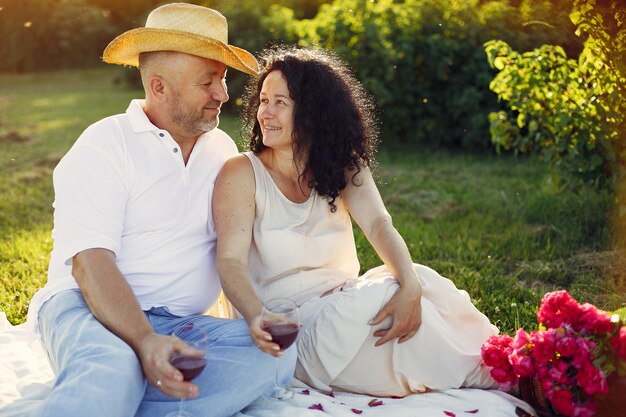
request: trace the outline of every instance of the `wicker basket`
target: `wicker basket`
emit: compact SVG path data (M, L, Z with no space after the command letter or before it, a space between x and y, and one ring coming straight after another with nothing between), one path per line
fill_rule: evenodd
M543 417L559 417L559 415L554 412L549 402L545 397L540 383L534 379L529 377L519 379L519 397L534 408L538 416Z
M598 406L598 410L595 417L617 417L626 416L626 377L619 377L613 374L607 378L609 389L607 395L599 395L595 396L594 401ZM549 401L544 396L542 387L534 378L526 377L519 380L519 397L533 407L539 417L561 417L552 408Z

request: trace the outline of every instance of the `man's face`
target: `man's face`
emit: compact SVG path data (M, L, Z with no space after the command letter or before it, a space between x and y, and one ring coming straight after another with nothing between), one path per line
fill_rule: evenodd
M182 66L173 83L173 87L169 109L172 120L181 130L192 136L199 136L215 128L218 124L221 105L229 99L225 79L227 68L223 63L213 60L190 55L184 55L185 65Z

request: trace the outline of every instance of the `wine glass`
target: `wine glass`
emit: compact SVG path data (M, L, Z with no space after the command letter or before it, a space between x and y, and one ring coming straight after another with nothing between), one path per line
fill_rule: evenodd
M273 343L277 343L281 350L287 349L295 342L300 326L298 306L290 299L276 298L265 303L261 315L261 328L265 331L271 334ZM278 400L284 400L292 398L294 394L292 390L278 385L279 363L276 357L276 369L274 383L274 391L269 397Z
M188 345L198 351L197 355L180 354L180 353L173 354L170 359L171 364L179 370L183 375L184 381L190 381L197 377L206 366L206 355L208 351L209 341L207 331L193 322L186 322L175 327L172 333L173 336L183 341ZM184 409L184 398L180 398L180 403L179 410L167 414L166 417L195 417Z

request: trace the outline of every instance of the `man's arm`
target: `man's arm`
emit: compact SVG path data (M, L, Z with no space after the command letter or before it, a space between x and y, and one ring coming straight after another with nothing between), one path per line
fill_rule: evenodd
M161 380L161 390L166 394L177 397L197 397L198 389L194 384L184 381L181 373L169 363L169 359L172 351L194 353L191 349L180 340L155 333L140 307L132 290L116 265L114 253L106 249L95 248L81 251L73 257L72 272L90 309L96 318L108 329L127 343L136 353L141 363L145 377L152 385Z

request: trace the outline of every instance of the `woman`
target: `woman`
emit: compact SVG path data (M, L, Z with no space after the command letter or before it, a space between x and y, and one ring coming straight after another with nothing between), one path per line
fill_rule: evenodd
M249 324L251 336L260 349L275 356L282 354L267 332L262 330L259 317L264 302L275 297L290 298L299 305L302 325L297 344L299 358L295 377L315 388L328 391L332 389L381 396L403 396L412 392L468 386L486 388L495 385L480 359L480 346L498 330L473 306L467 294L429 268L412 263L406 244L393 226L371 174L377 135L372 115L372 103L344 63L330 52L318 49L279 49L264 52L265 67L248 93L248 123L252 128L249 151L226 162L215 186L213 209L218 237L217 264L225 294ZM360 276L351 218L356 222L385 264Z

